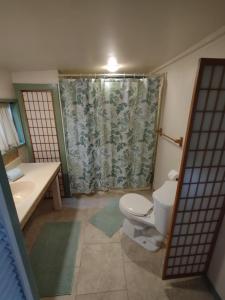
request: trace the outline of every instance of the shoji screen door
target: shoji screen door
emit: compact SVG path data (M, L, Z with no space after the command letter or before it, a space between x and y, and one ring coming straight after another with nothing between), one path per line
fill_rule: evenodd
M196 85L194 92L187 134L180 171L180 175L176 197L171 231L168 243L163 275L164 279L201 274L207 271L210 260L224 213L225 205L225 93L225 59L201 59Z
M60 152L58 139L57 134L54 111L53 106L52 95L51 91L24 91L22 92L29 130L33 153L34 158L34 162L60 162ZM59 175L59 179L61 194L63 195L64 192L62 172L60 170Z

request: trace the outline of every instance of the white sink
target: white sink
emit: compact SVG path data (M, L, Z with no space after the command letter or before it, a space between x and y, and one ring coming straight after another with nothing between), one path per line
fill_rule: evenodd
M35 183L31 181L17 181L19 182L14 182L10 183L10 185L13 197L15 202L19 201L24 200L29 198L29 195L31 195L35 188Z

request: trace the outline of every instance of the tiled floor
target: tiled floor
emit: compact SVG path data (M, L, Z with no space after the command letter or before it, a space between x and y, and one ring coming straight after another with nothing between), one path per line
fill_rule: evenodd
M204 281L200 278L182 279L170 281L161 281L161 275L163 258L166 250L164 248L154 254L146 250L127 238L121 231L116 233L111 239L88 222L89 218L94 214L102 207L109 197L121 197L122 192L110 192L108 193L99 193L95 195L79 197L77 202L75 203L69 199L65 201L65 206L61 212L54 212L51 208L48 202L42 203L27 226L24 231L26 242L29 252L35 240L42 224L49 221L61 221L77 219L81 221L81 230L79 247L76 260L75 269L75 279L73 287L72 295L42 299L49 300L132 300L206 300L214 299L210 293ZM150 198L150 191L138 192Z

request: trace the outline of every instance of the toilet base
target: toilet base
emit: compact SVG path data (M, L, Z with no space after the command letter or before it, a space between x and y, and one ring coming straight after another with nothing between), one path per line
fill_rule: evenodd
M122 231L125 234L131 239L146 249L153 252L157 251L161 247L163 239L164 239L163 236L158 233L154 227L151 227L144 224L143 225L136 222L125 219L123 223Z

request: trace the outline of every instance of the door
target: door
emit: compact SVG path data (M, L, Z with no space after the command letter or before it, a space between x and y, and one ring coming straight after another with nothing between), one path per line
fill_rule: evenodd
M218 233L224 215L225 205L225 114L225 59L201 59L193 96L181 166L170 234L169 237L164 265L163 278L165 279L204 274L207 271Z
M35 300L39 299L35 283L34 282L29 262L23 242L23 238L15 207L9 185L1 155L0 153L0 299L5 300Z
M63 127L60 108L58 88L57 85L39 84L15 84L16 93L19 101L20 112L21 112L26 142L28 148L30 161L39 162L55 162L53 161L61 162L61 169L59 173L60 192L62 196L70 196L67 165L63 131Z

